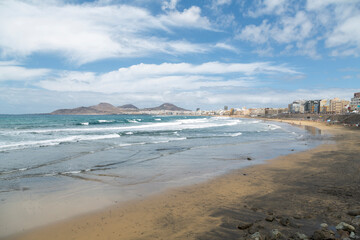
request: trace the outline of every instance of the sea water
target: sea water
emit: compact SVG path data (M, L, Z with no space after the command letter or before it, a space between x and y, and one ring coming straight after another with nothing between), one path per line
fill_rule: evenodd
M33 115L0 115L0 237L109 206L115 203L141 198L174 187L187 185L204 181L232 170L259 163L277 156L305 150L319 144L319 138L306 130L282 123L266 122L256 119L247 119L216 117L172 116L128 115L85 116Z

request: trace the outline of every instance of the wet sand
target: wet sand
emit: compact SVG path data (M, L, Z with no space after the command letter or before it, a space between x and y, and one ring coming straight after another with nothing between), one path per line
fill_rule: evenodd
M289 235L295 231L310 235L315 230L319 228L320 223L325 222L332 226L336 225L340 221L351 221L351 217L346 214L348 210L360 207L360 131L347 129L339 126L327 126L321 123L301 121L301 125L313 126L333 135L334 143L321 145L309 151L291 154L273 159L264 164L236 170L229 174L214 179L205 183L174 189L161 194L137 201L113 206L98 212L85 215L13 236L5 239L158 239L239 239L256 231L263 233L278 229L285 235ZM248 223L253 224L250 228L241 231L237 226ZM289 219L289 224L281 224L281 219ZM300 121L288 121L294 124L300 124Z

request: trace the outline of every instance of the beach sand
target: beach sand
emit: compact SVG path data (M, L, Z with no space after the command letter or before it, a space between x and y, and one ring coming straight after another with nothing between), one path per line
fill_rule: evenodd
M339 126L327 126L321 123L301 121L301 125L313 126L332 134L335 141L329 144L324 144L305 152L291 154L273 159L264 164L236 170L228 174L200 184L175 189L137 201L118 205L96 212L74 218L13 236L5 239L32 239L36 240L49 239L196 239L240 239L258 231L263 234L277 228L284 235L288 236L295 232L306 233L309 237L324 222L334 227L340 221L351 222L352 217L346 214L348 210L360 207L360 131L347 129ZM244 230L239 229L238 226L246 228L248 224L252 226ZM288 121L294 124L300 124L300 121Z

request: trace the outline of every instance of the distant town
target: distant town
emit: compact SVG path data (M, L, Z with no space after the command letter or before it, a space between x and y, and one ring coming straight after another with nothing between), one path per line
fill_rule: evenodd
M198 109L193 113L196 115L225 115L254 116L273 116L281 114L332 114L337 115L350 113L359 114L360 110L360 92L356 92L358 93L354 93L354 97L349 101L337 98L332 99L302 100L296 100L289 104L287 108L248 108L244 107L240 108L229 108L228 106L224 106L224 109L219 110L207 111L203 111Z

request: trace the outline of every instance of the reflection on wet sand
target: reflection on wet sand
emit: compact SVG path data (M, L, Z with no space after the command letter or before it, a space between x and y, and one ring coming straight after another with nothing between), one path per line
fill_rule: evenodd
M315 136L317 135L321 135L321 129L311 126L302 126L302 127L313 135Z

